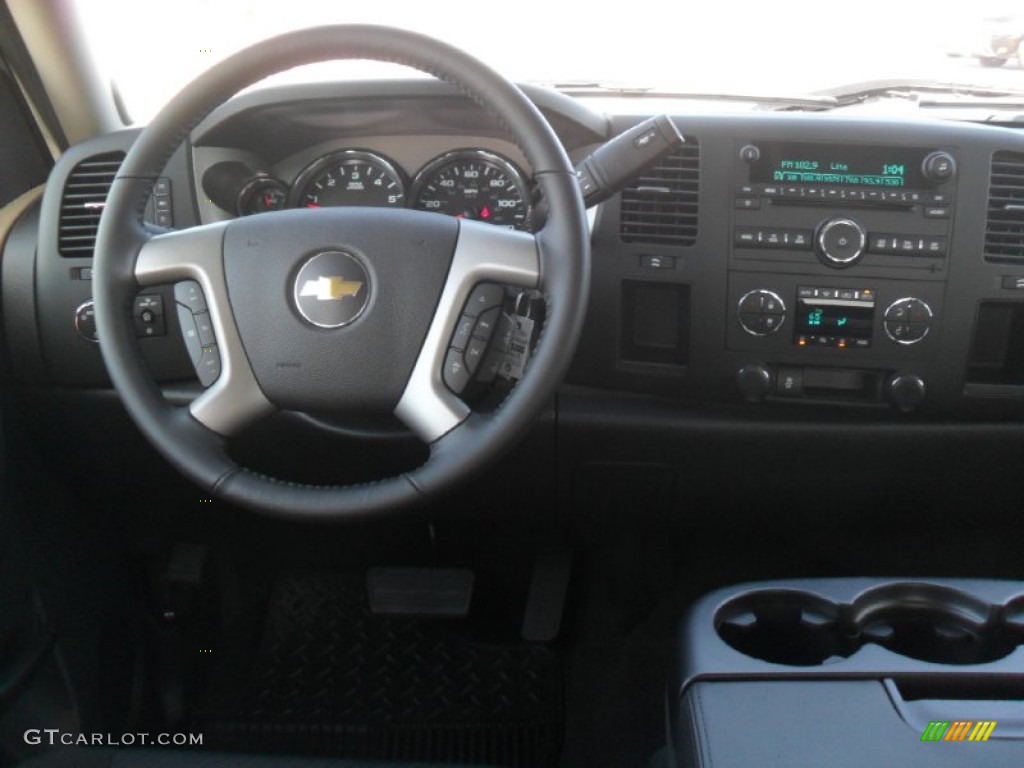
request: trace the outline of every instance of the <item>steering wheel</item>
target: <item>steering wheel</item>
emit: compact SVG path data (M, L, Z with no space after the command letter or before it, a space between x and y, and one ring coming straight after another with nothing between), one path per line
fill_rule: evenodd
M513 84L472 57L444 43L407 31L366 24L311 28L266 40L227 59L181 91L137 138L114 181L99 225L94 264L94 301L102 354L112 381L135 424L172 465L214 497L274 515L311 518L350 518L396 510L430 497L480 470L530 429L565 374L583 324L590 273L589 234L575 175L563 147L537 108ZM451 83L497 118L526 156L549 208L545 225L534 234L408 209L336 208L280 211L155 235L144 223L144 211L151 189L174 150L213 109L245 87L287 68L333 59L371 59L411 66ZM227 453L227 439L275 410L323 411L341 407L394 414L430 447L428 459L413 471L361 485L311 486L271 477L238 465ZM443 382L442 369L456 323L475 287L487 283L539 289L546 300L546 320L526 372L499 407L489 414L475 412ZM132 323L133 298L142 287L193 280L202 290L191 297L207 305L221 367L217 380L187 407L170 405L146 370Z

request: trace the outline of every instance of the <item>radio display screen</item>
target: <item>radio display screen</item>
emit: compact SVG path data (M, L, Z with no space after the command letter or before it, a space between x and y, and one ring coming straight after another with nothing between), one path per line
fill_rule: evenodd
M775 142L758 144L761 157L751 165L750 178L751 183L789 183L913 189L926 186L921 167L924 158L930 150L916 148Z

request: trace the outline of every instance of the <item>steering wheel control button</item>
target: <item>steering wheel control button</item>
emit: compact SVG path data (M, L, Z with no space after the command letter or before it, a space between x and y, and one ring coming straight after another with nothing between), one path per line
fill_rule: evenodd
M212 346L216 344L216 340L211 320L208 312L195 314L194 317L201 346L206 347Z
M369 303L371 284L369 273L360 261L350 254L340 251L325 251L314 256L305 262L294 280L293 292L296 309L305 320L315 326L327 329L339 328L351 324L362 315Z
M883 320L884 330L891 340L902 345L909 345L920 341L926 337L929 332L934 316L930 306L921 299L911 297L900 299L892 303L885 311Z
M472 315L463 314L456 325L456 329L453 335L450 346L460 350L465 349L468 342L473 333L476 324L476 320Z
M475 374L479 367L485 355L487 348L487 341L475 338L473 338L464 352L464 360L471 376Z
M500 307L493 307L481 314L477 321L472 334L473 338L485 341L489 341L495 330L497 323Z
M194 281L184 281L176 284L174 288L175 302L188 308L191 312L195 313L207 311L207 306L204 294L199 284Z
M196 372L200 382L204 387L208 388L216 381L220 374L221 370L221 362L218 349L215 347L203 347L201 358L196 368Z
M818 249L821 260L828 266L839 268L850 266L860 259L867 246L867 233L861 224L849 218L836 218L824 222L819 228L817 238Z
M471 375L469 370L468 370L461 351L454 349L449 349L444 362L443 375L444 384L455 394L461 394L468 384Z
M94 343L98 343L98 338L95 319L95 311L93 301L88 301L79 306L75 311L74 320L75 327L79 335L84 339Z
M471 293L464 310L465 314L475 317L494 307L500 307L504 301L505 291L503 286L489 283L485 283L476 286Z
M777 332L783 326L786 316L786 310L785 305L781 298L773 292L767 290L759 289L743 294L738 303L738 317L740 325L746 333L756 336L768 336Z
M188 308L182 305L178 305L178 317L183 339L193 367L197 367L202 357L202 345L199 340L199 335L194 316Z

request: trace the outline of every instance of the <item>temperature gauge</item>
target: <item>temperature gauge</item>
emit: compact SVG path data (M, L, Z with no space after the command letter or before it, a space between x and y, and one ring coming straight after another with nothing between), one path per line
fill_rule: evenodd
M287 187L281 182L271 177L261 176L253 179L244 185L238 193L237 204L238 215L245 216L272 211L281 210L284 206L288 191Z

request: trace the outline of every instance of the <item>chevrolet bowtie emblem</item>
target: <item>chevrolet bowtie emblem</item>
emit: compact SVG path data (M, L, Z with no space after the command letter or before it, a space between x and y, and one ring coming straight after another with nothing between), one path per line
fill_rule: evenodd
M322 276L314 280L307 280L303 285L300 292L300 297L315 297L320 301L328 301L341 300L347 297L356 297L363 286L363 281L344 280L342 277Z

